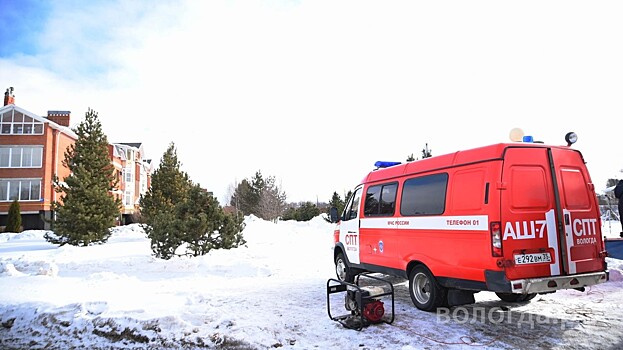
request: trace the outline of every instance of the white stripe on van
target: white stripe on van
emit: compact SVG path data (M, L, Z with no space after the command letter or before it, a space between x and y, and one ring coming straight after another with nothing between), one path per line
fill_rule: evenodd
M376 218L362 218L360 224L360 229L422 229L445 230L451 230L455 231L466 230L488 231L489 227L488 216L484 215L477 215L475 216L446 216L424 217L404 217L398 218L394 217Z
M554 263L550 265L550 272L551 276L556 276L560 275L560 259L558 239L557 233L555 213L553 209L545 213L547 229L548 246L554 250L555 257L554 258Z
M571 248L574 244L573 240L574 238L572 227L572 223L573 221L571 217L571 213L567 209L563 209L563 216L569 218L569 224L565 225L566 243L567 259L569 267L568 273L573 274L577 273L576 264L571 258Z

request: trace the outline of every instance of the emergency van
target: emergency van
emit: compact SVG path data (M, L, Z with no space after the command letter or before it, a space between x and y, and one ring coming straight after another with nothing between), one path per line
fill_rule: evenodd
M510 302L528 301L538 295L564 289L580 289L608 281L605 247L601 232L601 218L594 187L581 152L570 147L577 138L574 133L567 133L567 146L530 142L500 143L400 164L377 162L376 167L354 189L340 217L335 208L331 209L331 221L336 223L334 234L334 259L337 277L341 281L352 282L355 276L363 272L374 272L408 279L411 299L417 308L431 312L439 307L475 303L474 293L481 291L495 292L500 299Z

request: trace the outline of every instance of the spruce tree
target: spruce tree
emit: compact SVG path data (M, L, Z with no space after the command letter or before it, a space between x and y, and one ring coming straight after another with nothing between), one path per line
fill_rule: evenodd
M297 210L296 217L296 221L308 221L317 216L320 215L320 209L313 203L309 201L303 203L302 204Z
M259 169L251 180L245 179L237 185L233 195L230 200L230 204L246 216L251 214L263 219L275 221L282 215L286 206L286 194L276 183L276 178L272 176L264 178Z
M422 151L422 159L424 159L432 157L432 149L431 151L428 147L428 145L426 142L424 150L423 148Z
M7 224L5 228L5 232L13 232L17 233L21 232L22 221L21 218L20 206L18 201L14 200L10 205L8 213Z
M348 201L353 194L353 192L354 191L350 190L345 194L344 205L345 206Z
M68 147L64 154L63 164L70 169L70 175L62 180L55 177L54 186L55 190L60 194L60 200L52 204L55 210L54 235L45 235L49 242L62 245L66 244L87 246L92 243L101 243L106 242L110 235L109 229L115 225L121 205L120 201L112 196L110 192L117 184L114 174L114 169L109 157L107 137L104 133L96 112L89 108L85 115L85 119L73 130L78 137L75 143Z
M237 186L232 196L230 201L230 205L233 206L245 216L255 213L255 196L253 192L253 188L251 184L247 179L243 179Z
M248 194L247 202L250 204L251 208L250 213L259 217L263 218L259 207L262 193L265 187L265 181L260 171L258 170L255 175L250 182L251 186L251 190Z
M177 220L180 221L183 234L183 241L188 243L188 254L195 256L206 255L211 249L228 249L233 248L245 243L242 236L243 224L243 217L237 218L224 212L215 198L210 194L199 186L195 184L191 187L188 197L186 201L177 205Z
M286 221L292 220L296 220L297 214L297 209L291 206L285 209L281 217L281 220Z
M331 222L330 217L329 218L331 208L334 207L337 209L338 215L341 215L344 209L345 205L345 201L341 199L341 198L337 192L334 192L331 199L328 204L326 214L327 212L327 219L326 217L324 221Z
M188 193L191 187L191 183L187 174L180 170L181 164L178 159L175 145L172 141L162 157L159 165L152 175L151 187L141 199L141 214L144 221L143 227L148 237L151 241L151 247L156 257L167 260L174 256L176 250L184 241L184 230L183 223L178 217L176 205L187 201Z
M428 145L426 142L424 150L423 148L422 151L422 159L424 159L432 157L432 149L431 151L428 147ZM412 154L409 155L406 160L407 162L411 162L417 160L412 153Z
M148 237L151 241L151 247L155 257L167 260L177 255L185 254L195 256L207 254L211 249L229 249L245 243L242 236L243 218L237 218L224 212L215 198L197 184L193 184L188 175L180 169L182 165L178 159L174 143L170 143L169 147L162 157L158 168L152 176L151 187L145 195L141 197L141 214L144 220L143 227ZM187 252L177 252L178 248L187 243Z

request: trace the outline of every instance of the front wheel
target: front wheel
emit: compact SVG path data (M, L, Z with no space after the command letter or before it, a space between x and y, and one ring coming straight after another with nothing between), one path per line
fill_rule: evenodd
M446 301L447 295L446 296L447 291L444 287L440 286L431 272L424 265L417 265L411 272L409 276L409 289L411 298L415 306L419 309L425 311L433 311L442 306L443 306Z
M336 257L335 261L336 275L338 280L350 283L354 283L354 275L352 269L348 267L345 259L343 254L339 253Z

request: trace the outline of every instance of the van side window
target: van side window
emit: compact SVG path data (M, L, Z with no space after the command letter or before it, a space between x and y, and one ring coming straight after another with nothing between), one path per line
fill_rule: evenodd
M362 192L362 188L357 188L353 194L350 198L345 207L343 215L343 220L346 221L357 218L358 216L359 205Z
M364 205L364 216L393 216L395 210L397 187L398 187L397 183L392 183L390 184L378 185L369 187L366 193L366 197Z
M441 215L445 210L446 194L448 179L448 173L437 174L408 179L404 183L402 191L402 195L400 211L401 215L405 216L426 215Z

